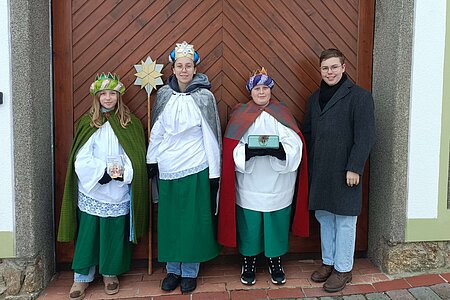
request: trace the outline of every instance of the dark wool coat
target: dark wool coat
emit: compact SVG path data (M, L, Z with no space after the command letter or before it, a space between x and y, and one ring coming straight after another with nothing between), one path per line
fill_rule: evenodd
M315 91L309 98L307 110L302 131L306 140L307 146L310 181L309 198L309 210L325 210L335 214L343 215L356 216L360 214L362 202L362 179L357 186L349 187L346 183L346 172L351 171L363 175L365 163L369 155L370 150L374 142L374 107L372 95L366 90L354 84L350 79L346 79L326 105L322 111L319 104L319 90Z

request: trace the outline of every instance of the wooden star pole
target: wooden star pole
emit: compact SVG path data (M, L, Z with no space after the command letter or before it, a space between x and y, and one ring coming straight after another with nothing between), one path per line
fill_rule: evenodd
M156 91L156 86L164 84L161 78L162 74L161 71L163 67L163 64L156 64L156 61L152 61L152 59L148 56L145 62L141 60L141 64L135 65L134 66L137 72L135 75L137 77L134 83L135 85L139 85L146 90L147 94L147 121L148 139L150 143L150 134L151 106L150 97L153 87ZM149 247L148 274L152 274L152 207L151 195L152 195L151 181L150 180L149 189L150 204L149 215Z

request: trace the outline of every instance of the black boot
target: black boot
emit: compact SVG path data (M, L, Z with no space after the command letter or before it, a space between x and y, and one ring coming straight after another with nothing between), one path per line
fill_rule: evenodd
M184 293L189 293L195 290L197 286L197 278L193 278L183 277L181 279L181 292Z
M182 276L171 273L168 273L166 277L163 281L161 287L162 290L167 291L171 291L177 288L181 281L181 277Z
M243 256L243 261L241 273L241 282L246 285L251 285L255 284L256 280L256 273L255 275L256 269L256 256Z
M284 284L286 281L286 277L283 269L281 263L281 257L274 257L272 258L268 258L269 264L269 272L271 275L271 279L274 284Z

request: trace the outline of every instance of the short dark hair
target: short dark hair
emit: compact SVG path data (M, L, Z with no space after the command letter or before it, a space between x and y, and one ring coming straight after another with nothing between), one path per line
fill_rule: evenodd
M330 58L336 57L340 59L341 64L344 64L345 60L345 58L343 54L340 50L332 48L330 48L323 51L322 52L320 56L320 60L319 62L321 65L322 61L326 60Z

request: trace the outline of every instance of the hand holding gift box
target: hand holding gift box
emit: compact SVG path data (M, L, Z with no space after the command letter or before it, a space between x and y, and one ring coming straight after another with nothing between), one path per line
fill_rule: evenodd
M117 156L108 156L107 159L107 172L110 176L112 178L119 178L123 177L124 170L124 166L123 159L121 155Z

